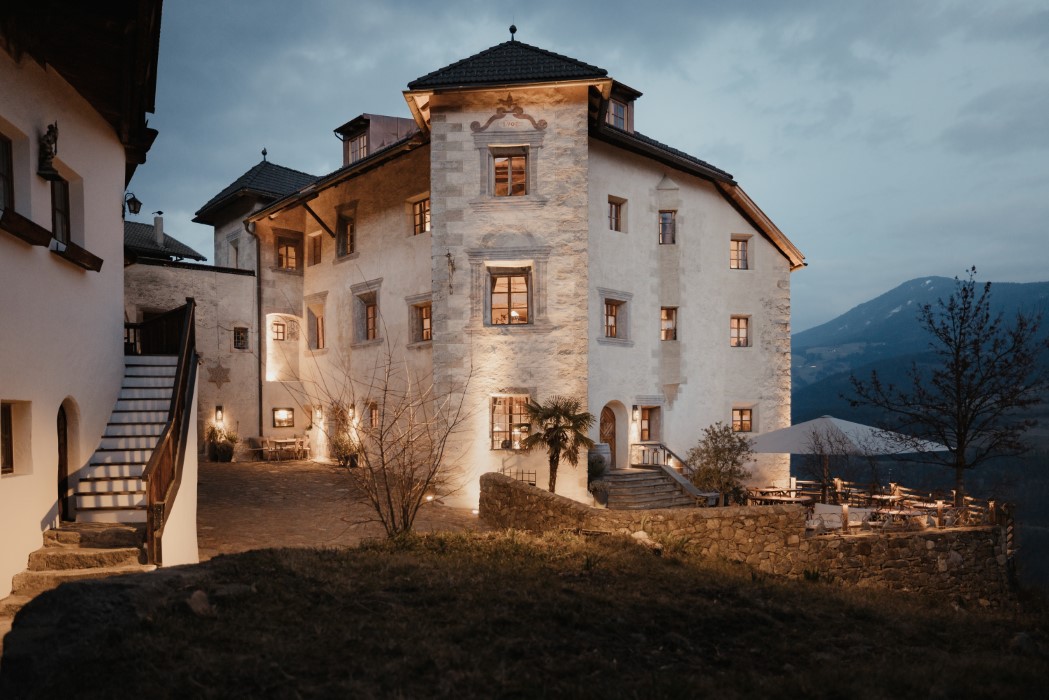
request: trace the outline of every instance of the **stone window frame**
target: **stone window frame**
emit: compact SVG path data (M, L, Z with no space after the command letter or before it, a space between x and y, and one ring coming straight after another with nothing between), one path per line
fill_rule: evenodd
M600 303L599 307L602 311L601 326L595 340L600 344L624 346L628 347L634 344L631 325L632 310L631 305L633 293L621 290L615 290L597 286L597 291L600 298ZM605 305L613 302L617 307L616 321L617 325L617 334L614 338L605 335L604 313Z
M380 291L383 277L352 285L350 289L352 297L353 339L351 346L362 346L380 343L383 339ZM374 321L373 336L369 338L369 317ZM374 316L369 316L369 307L374 307Z
M532 399L533 392L527 389L517 388L509 388L489 395L489 450L498 450L517 451L521 450L520 443L531 431L524 405ZM498 432L498 444L497 446L496 413L499 401L510 399L508 406L506 430ZM529 424L529 430L518 429L518 443L516 448L513 444L514 428L513 418L515 415L521 418L517 425ZM516 401L520 401L521 410L516 414L513 410Z
M302 275L304 266L303 261L303 233L285 229L275 229L273 242L274 262L271 270L280 273ZM293 267L281 264L281 248L289 245L293 250L295 257L295 263Z
M307 326L307 349L314 354L320 354L325 352L327 348L325 331L326 303L328 292L324 291L304 297L304 315Z
M486 321L490 326L497 327L526 325L532 322L532 309L534 305L532 299L533 284L532 280L533 274L531 267L503 267L487 266L488 280L486 295ZM513 303L513 297L515 293L513 289L514 280L523 278L525 286L524 321L514 321L516 308ZM496 288L500 280L507 280L507 287L505 292L506 302L506 321L496 321Z
M471 309L469 325L464 329L468 332L492 332L499 333L514 332L549 332L554 329L547 315L548 261L553 248L546 246L538 247L512 247L497 249L471 249L466 251L471 271L471 290L470 297ZM492 325L491 320L490 269L530 268L529 309L529 323Z
M359 257L359 242L357 232L357 220L358 200L339 205L335 209L335 252L332 263L335 264Z
M608 195L608 212L609 230L612 231L625 233L627 230L627 199L612 195Z
M482 207L490 206L499 207L503 206L542 205L548 200L539 194L539 177L540 155L545 133L541 130L515 130L513 131L485 131L472 134L479 159L479 197L471 203ZM512 151L520 152L526 157L526 194L513 196L495 196L494 191L494 159L497 155Z
M663 439L665 419L665 398L661 395L637 395L634 401L634 406L638 409L636 418L639 441L648 442L667 442ZM649 436L647 440L641 439L641 425L645 410L648 410L649 430Z
M677 209L659 209L657 223L658 241L659 245L676 245L677 223Z
M235 325L232 329L231 336L231 349L235 352L241 352L250 351L250 330L248 326Z
M432 344L433 332L432 292L404 297L408 309L410 332L410 341L407 347L428 347ZM423 338L422 316L421 311L424 307L430 310L429 324L430 338Z

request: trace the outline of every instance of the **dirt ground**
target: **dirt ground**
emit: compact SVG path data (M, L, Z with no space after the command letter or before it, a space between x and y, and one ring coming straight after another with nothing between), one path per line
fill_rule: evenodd
M380 523L366 521L375 516L367 504L351 495L350 481L345 471L335 466L309 461L200 463L198 491L198 542L201 562L221 554L273 547L328 547L353 546L368 538L384 537ZM452 508L434 503L424 505L414 525L417 532L481 530L485 528L469 509Z

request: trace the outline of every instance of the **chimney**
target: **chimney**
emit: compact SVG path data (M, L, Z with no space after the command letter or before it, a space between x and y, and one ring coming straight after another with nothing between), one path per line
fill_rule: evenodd
M164 241L163 218L161 215L154 215L154 223L155 239L157 246L163 248L164 246Z

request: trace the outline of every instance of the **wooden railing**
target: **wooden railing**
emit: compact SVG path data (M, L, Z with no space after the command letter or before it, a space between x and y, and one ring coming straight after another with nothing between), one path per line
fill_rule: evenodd
M143 474L147 493L147 550L150 563L160 565L164 562L162 542L165 524L180 487L189 426L195 418L192 398L196 380L197 356L195 348L195 300L188 297L184 306L149 321L138 324L125 324L125 354L176 354L178 360L168 419ZM135 332L129 341L128 326Z

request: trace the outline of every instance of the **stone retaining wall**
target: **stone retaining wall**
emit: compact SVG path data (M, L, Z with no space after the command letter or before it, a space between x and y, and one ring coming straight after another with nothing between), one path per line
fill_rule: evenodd
M564 529L606 532L628 535L643 532L663 543L676 543L699 555L746 563L759 571L790 578L813 577L855 585L916 592L929 595L951 596L984 606L998 606L1013 598L1002 528L985 527L897 532L862 531L848 534L815 534L805 528L806 511L803 506L794 505L628 511L597 509L492 472L481 477L480 518L489 525L541 532Z

